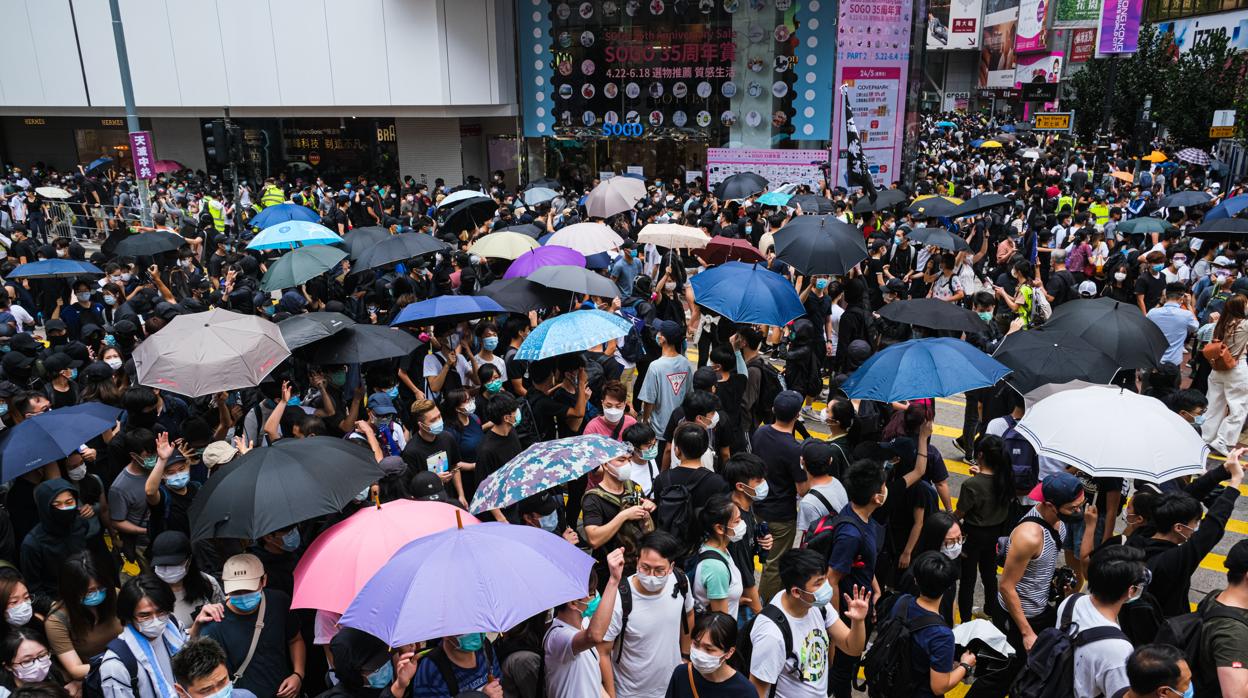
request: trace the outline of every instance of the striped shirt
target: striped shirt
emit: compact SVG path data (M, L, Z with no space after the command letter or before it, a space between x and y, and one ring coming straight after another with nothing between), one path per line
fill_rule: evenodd
M1033 618L1045 611L1049 597L1051 582L1057 566L1059 549L1053 537L1046 532L1042 537L1043 545L1041 553L1029 561L1022 577L1015 587L1024 617ZM1044 522L1034 507L1023 516L1021 523L1029 519L1037 519ZM1065 536L1065 525L1059 521L1055 530L1060 538ZM998 591L998 601L1004 608L1004 600Z

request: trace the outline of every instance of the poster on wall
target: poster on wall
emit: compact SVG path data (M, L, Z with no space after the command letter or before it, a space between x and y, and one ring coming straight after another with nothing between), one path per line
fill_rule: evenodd
M963 92L947 91L944 96L944 101L942 107L943 111L950 112L954 111L965 112L969 109L970 92Z
M1207 15L1156 23L1155 27L1160 34L1170 33L1179 53L1188 51L1210 34L1219 33L1227 37L1229 48L1239 51L1248 50L1248 9L1238 11Z
M1015 50L1018 15L1018 0L989 0L986 7L978 82L979 88L1012 88L1015 82L1016 55Z
M1097 47L1099 54L1128 54L1137 52L1140 27L1143 10L1143 0L1105 0L1101 13L1099 23L1100 30Z
M983 0L934 0L928 7L928 28L926 45L929 50L962 50L979 48L980 18L983 7Z
M1054 20L1055 26L1095 26L1100 16L1101 0L1055 0Z
M1049 0L1021 0L1018 11L1017 33L1015 47L1016 52L1028 52L1039 51L1047 49L1047 13Z
M1096 44L1096 28L1092 27L1073 30L1068 59L1069 63L1082 63L1088 61L1094 56Z
M821 190L823 179L822 167L827 163L828 152L824 150L780 150L764 149L708 148L706 162L707 182L711 187L731 175L750 171L766 178L774 188L784 184L806 184L816 191Z
M863 150L877 185L883 186L899 179L904 129L904 123L912 12L912 0L877 0L872 3L845 3L840 5L837 48L836 85L848 85L849 104L862 140ZM841 151L845 142L845 95L838 89L835 94L833 142L834 164L833 182L845 186L845 158Z

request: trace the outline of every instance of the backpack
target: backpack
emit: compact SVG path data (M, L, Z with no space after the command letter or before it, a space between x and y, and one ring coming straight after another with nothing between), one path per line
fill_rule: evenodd
M103 681L100 670L106 653L111 649L127 670L130 678L130 687L134 696L139 696L138 667L137 659L122 638L118 637L109 642L105 651L92 657L89 661L89 671L82 685L82 698L104 698L105 694L102 685Z
M1037 517L1024 517L1018 520L1010 530L1010 533L1020 525L1026 522L1033 522L1039 524L1053 541L1059 552L1062 550L1062 541L1056 530L1041 518ZM1010 534L998 537L996 545L996 563L998 567L1004 567L1007 556Z
M628 621L633 605L632 589L630 584L626 582L619 584L621 618L619 630L615 642L614 660L619 663L622 653L625 635L628 625ZM672 591L672 598L680 597L687 600L690 590L690 578L677 568L672 568L676 581ZM687 616L684 612L684 605L682 600L682 611L680 615L681 630L683 635L688 633ZM703 558L700 554L698 562Z
M751 413L755 424L763 424L772 422L774 418L773 408L774 400L786 387L779 371L761 356L757 356L747 364L747 373L749 368L757 368L760 373L760 379L758 393Z
M782 671L792 671L801 664L794 653L792 631L786 615L774 604L768 603L759 614L748 621L738 634L735 651L728 664L745 676L749 676L752 653L752 631L759 617L766 617L775 624L781 633L784 645L785 667ZM826 607L817 607L826 625L828 611ZM773 684L768 693L769 698L776 695L777 685Z
M652 515L656 530L663 530L674 535L685 544L687 550L701 538L692 494L702 482L713 473L705 468L699 468L697 473L689 484L673 484L656 493L655 501L656 507Z
M844 523L848 523L858 528L865 538L864 524L854 513L842 515L838 512L829 511L829 513L822 517L809 527L803 537L801 548L817 551L825 561L829 559L833 544L837 527ZM854 565L858 564L860 556L855 559Z
M718 553L712 550L702 550L693 560L686 572L690 585L696 577L696 572L701 563L707 560L714 560L725 566L729 574L729 579L731 579L731 565ZM706 609L694 609L699 613L705 612Z
M1052 308L1043 289L1032 288L1033 307L1031 321L1032 326L1040 325L1047 321L1052 315Z
M459 685L454 672L454 667L440 644L422 657L431 661L438 670L449 690L448 695L457 697L460 693ZM487 640L483 642L483 647L487 668L494 665L495 657L492 644Z
M1010 461L1016 490L1021 493L1028 493L1038 483L1038 456L1032 444L1016 429L1017 421L1011 414L1004 417L1007 427L1002 436L1005 452Z
M1026 663L1014 682L1009 694L1013 698L1067 698L1074 695L1074 669L1076 649L1101 640L1118 639L1130 641L1120 628L1101 626L1081 631L1072 622L1074 603L1087 594L1077 593L1070 596L1063 611L1058 627L1045 629L1038 636L1027 656Z
M645 321L638 309L643 301L636 298L633 303L620 308L619 314L631 323L632 327L625 336L623 341L617 344L620 355L627 361L634 364L645 360L648 355L644 340Z
M908 594L900 597L894 606L892 614L877 627L874 641L863 655L861 662L866 683L866 690L870 698L908 698L917 694L920 687L915 681L912 659L913 636L920 630L930 627L946 625L939 615L928 614L916 619L909 618L909 612L915 601L914 597Z
M1204 622L1218 618L1232 619L1240 623L1248 624L1248 619L1240 612L1223 607L1214 607L1210 602L1210 598L1217 595L1219 591L1209 592L1196 611L1168 618L1162 624L1154 642L1168 644L1179 648L1183 653L1189 665L1194 681L1202 677L1215 674L1211 669L1199 667ZM1203 687L1198 687L1198 692L1203 695Z

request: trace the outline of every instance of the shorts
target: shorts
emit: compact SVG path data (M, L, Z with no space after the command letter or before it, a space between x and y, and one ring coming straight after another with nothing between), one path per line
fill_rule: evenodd
M1082 559L1080 553L1080 547L1085 528L1085 523L1082 518L1076 523L1065 523L1065 536L1062 541L1063 549L1071 552L1076 559Z

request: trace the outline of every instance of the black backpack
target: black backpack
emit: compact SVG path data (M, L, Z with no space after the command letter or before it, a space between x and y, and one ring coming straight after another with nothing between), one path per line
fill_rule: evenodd
M646 346L645 335L646 317L653 313L653 307L647 307L649 303L639 298L631 299L620 308L620 316L629 321L632 326L622 341L617 344L621 356L630 363L644 362L650 353Z
M102 685L102 679L100 668L106 654L110 649L123 664L128 672L130 680L130 687L134 696L139 696L138 665L136 657L122 638L118 637L109 642L105 651L92 657L89 661L89 671L83 682L82 691L83 698L104 698L105 694Z
M861 662L866 683L865 689L871 698L909 698L917 694L921 687L916 681L912 660L913 636L919 631L929 627L944 626L945 622L939 615L927 614L915 619L909 618L909 611L916 601L913 596L907 594L899 597L894 605L892 614L877 627L874 641L863 656Z
M738 634L736 649L728 664L746 677L750 676L750 666L753 648L751 635L758 618L766 617L776 625L782 636L784 645L785 667L782 671L789 671L801 665L794 652L792 631L787 618L781 609L774 604L768 603L758 615L748 621ZM822 616L824 627L827 625L828 611L826 607L819 607L818 610ZM777 690L777 684L773 684L768 693L768 697L774 697Z
M438 670L449 691L448 696L459 696L460 688L454 671L454 667L440 643L422 658L431 661ZM493 645L487 640L483 642L483 647L487 669L493 666L495 659Z
M1010 461L1016 490L1022 493L1028 493L1038 482L1038 456L1032 444L1016 429L1017 421L1012 415L1005 415L1007 427L1002 437L1005 452Z
M704 468L698 468L698 472L688 484L673 484L656 493L655 501L656 505L653 516L656 529L665 531L675 536L685 544L687 550L697 543L701 536L693 496L695 490L712 472Z
M1100 626L1081 631L1072 622L1074 604L1086 594L1077 592L1068 598L1058 626L1041 631L1027 656L1026 664L1016 678L1009 694L1013 698L1068 698L1075 695L1074 686L1075 649L1101 640L1118 639L1130 642L1125 633L1117 627Z
M629 582L626 580L619 585L621 618L620 627L615 641L614 658L616 662L620 661L630 614L633 606L633 591ZM672 598L680 597L687 600L690 589L689 577L678 569L673 568L672 572L677 579L672 591ZM686 635L689 630L687 622L687 616L684 612L684 605L682 600L682 609L680 615L681 632Z
M785 389L784 381L779 371L768 361L760 355L756 357L747 364L747 368L757 368L760 372L760 379L758 393L752 411L755 424L766 423L771 423L774 418L773 406L775 398Z
M813 550L819 553L825 561L829 559L837 528L846 523L857 527L865 539L866 532L862 529L866 524L853 513L843 514L834 511L830 512L819 519L806 530L800 548Z
M1197 611L1169 618L1162 623L1154 642L1169 644L1182 650L1191 670L1194 681L1214 672L1199 667L1203 629L1203 623L1213 619L1222 618L1234 620L1240 623L1248 624L1248 618L1241 612L1221 606L1214 607L1209 600L1221 592L1213 590L1201 604ZM1204 696L1207 687L1198 687L1197 693Z

